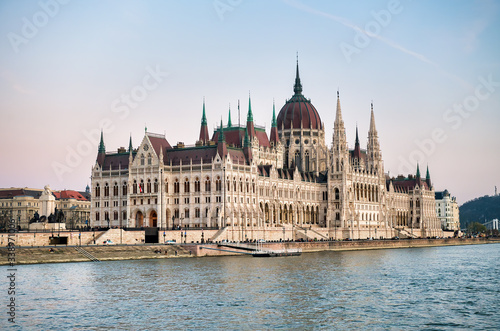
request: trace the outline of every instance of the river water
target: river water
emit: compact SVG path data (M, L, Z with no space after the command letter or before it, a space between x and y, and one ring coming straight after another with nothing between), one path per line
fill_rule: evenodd
M273 329L296 330L313 329L336 330L356 329L377 330L458 330L463 329L486 330L500 330L500 244L484 245L340 252L305 253L298 257L258 258L247 256L204 258L195 258L54 264L17 266L16 325L8 322L5 313L0 321L0 329L10 325L12 329L35 330L64 329L81 330L108 329L189 330L199 329L218 330L264 330Z

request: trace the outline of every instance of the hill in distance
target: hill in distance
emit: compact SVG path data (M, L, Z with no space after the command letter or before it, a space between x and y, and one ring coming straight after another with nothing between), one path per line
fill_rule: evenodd
M475 222L484 223L490 221L494 219L500 219L500 195L494 196L486 196L488 195L469 201L465 203L459 207L460 225L462 229L466 228L469 223Z

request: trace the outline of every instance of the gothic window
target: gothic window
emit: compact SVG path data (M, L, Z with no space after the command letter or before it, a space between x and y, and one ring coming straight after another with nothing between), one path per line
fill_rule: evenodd
M107 196L105 197L109 196L109 187L108 183L105 183L104 192L104 196Z
M190 191L190 185L189 180L187 177L185 180L184 187L184 191L185 193L189 193Z
M174 186L174 193L179 193L180 191L180 184L178 180L179 179L175 179Z
M122 213L122 219L125 220L127 219L127 213L128 212L124 211Z
M184 212L184 214L185 218L189 218L189 209L186 208Z
M205 213L205 217L208 218L209 214L209 208L206 208Z
M154 193L157 193L158 191L158 181L159 180L155 179L154 184Z
M241 177L239 182L240 192L243 192L243 184L242 179Z
M335 200L339 200L340 198L340 193L338 188L335 188Z
M104 215L104 220L108 221L109 219L109 213L106 211Z
M95 195L96 197L100 197L100 188L99 183L97 183L95 189Z
M144 193L144 182L142 179L139 185L139 191L140 193Z
M151 181L149 178L147 181L147 193L151 193Z
M210 179L208 176L205 181L205 190L206 192L210 192L211 190L211 184Z
M174 212L174 216L175 218L179 218L179 209L175 209Z
M122 188L122 195L125 196L127 195L127 184L128 183L124 182Z
M96 212L96 221L100 221L100 213L98 212Z
M141 155L140 158L140 165L142 165L142 167L145 163L145 159L144 155Z
M246 192L249 193L249 181L247 177L246 182Z
M195 210L195 217L198 218L200 217L200 210L201 209L197 208Z
M222 183L220 177L221 176L217 176L216 183L216 191L221 191L222 189Z
M114 211L113 217L115 218L113 218L115 221L118 220L118 211Z
M116 181L114 184L113 190L113 194L114 196L118 196L119 194L119 189L118 184Z
M168 193L169 191L169 187L168 182L169 181L165 180L165 193Z
M305 172L309 172L310 171L309 164L309 151L306 151L305 154Z
M237 187L236 182L236 178L233 178L233 190L236 191Z
M297 149L295 152L294 159L295 167L300 169L300 153Z
M200 181L198 177L197 178L196 176L194 185L195 187L195 192L200 192Z
M138 181L134 180L133 187L133 194L137 194L137 182Z
M256 180L252 179L252 193L255 194L255 181Z
M151 154L148 154L148 165L151 165L152 163L152 158Z

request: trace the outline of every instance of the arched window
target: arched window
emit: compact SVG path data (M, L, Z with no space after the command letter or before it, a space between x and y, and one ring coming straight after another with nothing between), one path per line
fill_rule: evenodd
M142 179L139 185L139 191L140 193L144 193L144 182Z
M200 209L199 208L195 208L195 218L199 218L200 216Z
M299 150L296 150L295 152L294 159L295 167L300 169L300 164L301 166L300 159L300 154Z
M236 191L237 189L236 178L233 178L233 191Z
M100 221L100 213L98 212L96 212L96 221Z
M250 189L249 180L247 177L246 182L246 192L249 193Z
M184 216L185 218L189 218L190 217L189 213L189 209L187 207L184 212Z
M115 221L118 220L118 211L114 211L113 216L113 218Z
M154 184L154 193L157 193L158 191L158 179L155 179Z
M206 208L205 213L205 217L208 218L209 216L209 208Z
M104 196L108 197L109 195L109 186L107 182L105 183L104 192Z
M140 159L140 165L143 165L141 166L145 165L145 159L144 155L141 154Z
M147 181L147 193L151 193L151 181L149 178Z
M109 212L106 211L104 215L104 220L107 221L109 220Z
M184 184L184 191L185 193L189 193L190 191L190 185L189 180L190 179L186 178Z
M174 212L174 218L179 218L179 209L175 209Z
M169 189L168 180L165 180L165 193L168 193L169 191Z
M240 178L239 183L240 188L240 192L243 192L243 185L242 178Z
M133 194L137 194L137 182L138 181L134 180L133 187Z
M309 172L310 171L309 162L309 151L306 151L305 154L305 172Z
M116 181L114 184L113 190L113 194L114 196L118 196L119 194L119 189L118 184Z
M196 176L194 185L195 187L195 192L200 192L201 188L200 190L200 181L198 177L197 178Z
M179 193L180 191L180 184L178 179L175 179L174 186L174 193Z
M125 182L123 182L122 189L122 195L125 196L127 195L127 183Z
M252 193L255 194L255 181L256 180L252 179Z
M216 191L221 191L222 189L222 183L220 177L221 176L217 176L216 183Z
M147 162L148 160L148 165L151 165L152 163L152 158L151 154L148 154L148 158Z
M338 188L335 188L335 200L339 200L340 198L340 193Z
M210 192L211 190L211 185L210 178L208 177L206 177L205 184L205 190L206 192Z
M95 189L95 197L100 197L100 194L101 192L99 183L97 183Z

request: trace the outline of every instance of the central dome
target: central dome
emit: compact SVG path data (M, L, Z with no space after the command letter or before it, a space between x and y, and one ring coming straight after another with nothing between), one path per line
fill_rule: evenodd
M289 99L279 112L277 120L277 126L278 130L296 128L313 129L322 130L322 123L319 114L311 102L302 95L302 87L299 75L298 63L297 62L296 76L294 88L294 94L291 99Z

